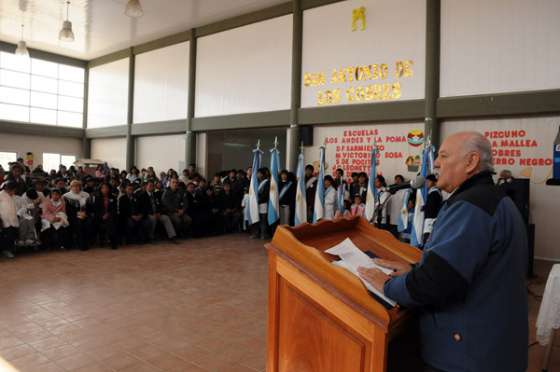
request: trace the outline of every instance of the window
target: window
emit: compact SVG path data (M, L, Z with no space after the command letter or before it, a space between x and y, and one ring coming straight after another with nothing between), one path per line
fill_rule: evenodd
M70 155L64 155L53 153L43 153L43 161L42 165L45 172L49 172L52 170L58 170L61 164L67 167L71 166L76 160L76 156Z
M5 171L9 171L9 163L16 162L17 160L17 154L14 152L0 152L0 164Z
M84 87L84 76L85 72L83 68L65 65L33 58L29 59L22 58L6 52L0 52L0 118L5 120L74 127L82 127L83 121Z

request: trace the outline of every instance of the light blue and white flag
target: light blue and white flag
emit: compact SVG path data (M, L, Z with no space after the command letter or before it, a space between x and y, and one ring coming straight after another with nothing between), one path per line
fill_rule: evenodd
M403 232L407 230L408 228L408 222L409 217L408 208L408 202L410 199L410 195L411 197L412 189L411 191L410 189L405 191L403 199L403 203L398 219L397 228L398 232Z
M424 206L427 202L428 190L426 184L416 191L416 203L414 212L413 225L411 231L411 245L416 247L423 246L424 218ZM425 179L429 174L433 173L433 168L434 148L429 144L427 144L422 153L421 176Z
M378 191L375 187L375 180L377 176L376 164L377 162L377 154L378 150L376 146L374 145L371 151L371 156L370 172L368 181L368 185L366 197L365 210L365 217L369 223L372 220L375 214L376 205L378 201Z
M297 178L296 198L295 207L295 222L294 220L296 226L303 223L307 223L307 215L306 192L305 175L304 162L304 158L303 151L301 151L298 157L298 162L296 174Z
M263 151L260 150L260 139L257 143L257 147L253 150L253 154L252 171L249 190L249 210L250 224L254 224L259 222L259 212L258 193L258 189L259 183L257 177L257 172L261 165L261 162Z
M270 173L271 171L270 186L268 208L268 224L271 225L275 224L279 219L279 207L279 182L280 184L279 175L279 152L277 148L277 141L275 138L275 147L269 151L271 151L271 158Z
M337 189L337 209L340 213L341 215L343 214L345 209L344 202L345 196L346 186L345 182L341 179Z
M320 150L320 167L317 185L314 202L313 215L313 224L320 220L324 217L324 209L325 191L324 187L325 167L325 147L321 145Z

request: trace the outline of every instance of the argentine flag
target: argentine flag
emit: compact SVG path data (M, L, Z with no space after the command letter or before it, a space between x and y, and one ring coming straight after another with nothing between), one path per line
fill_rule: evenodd
M344 203L345 193L345 187L346 185L342 179L337 189L337 209L340 213L341 217L344 213L344 209L345 209Z
M271 173L270 186L268 208L268 224L272 225L278 221L280 217L279 216L279 166L280 168L279 159L279 152L275 146L271 151L271 164L270 169Z
M425 185L416 191L416 202L413 219L413 225L411 231L411 240L410 244L413 246L418 247L423 245L424 217L424 213L423 208L426 203L428 194L427 186ZM421 176L425 178L429 174L433 173L433 169L434 149L431 145L427 145L422 152Z
M260 150L260 140L253 152L252 173L250 182L249 193L249 210L250 224L254 224L259 222L258 189L257 171L261 165L262 154L264 153Z
M408 208L408 202L410 198L412 190L406 190L406 191L403 198L403 204L399 215L397 228L398 232L402 232L407 230L408 228L408 215L409 217Z
M307 215L306 192L305 178L304 167L304 156L302 150L298 157L298 162L296 174L297 178L296 198L295 207L295 226L307 222Z
M320 150L320 168L317 185L314 202L313 217L313 223L315 223L324 217L324 204L325 194L324 186L325 168L324 170L325 162L325 147L321 145Z
M374 145L371 152L371 161L366 200L365 207L365 216L368 222L371 222L375 214L375 210L378 197L378 191L375 187L375 180L377 176L376 166L377 158L377 147Z

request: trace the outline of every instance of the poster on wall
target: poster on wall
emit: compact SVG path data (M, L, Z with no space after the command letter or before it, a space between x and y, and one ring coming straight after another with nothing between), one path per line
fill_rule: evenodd
M550 117L497 119L453 121L444 122L442 126L442 139L456 132L474 130L484 134L492 144L492 151L496 173L502 170L510 170L515 178L528 178L530 182L530 221L535 224L535 257L549 259L560 259L557 247L557 241L558 225L556 217L560 208L560 187L546 185L546 181L551 178L553 170L553 153L555 149L554 144L560 125L560 117Z
M442 129L442 138L456 132L468 130L475 130L485 135L492 144L492 154L495 168L497 172L504 170L511 170L515 178L529 178L532 184L545 184L547 179L552 178L554 141L557 135L560 124L560 119L554 118L536 118L534 119L474 120L468 121L446 122Z
M401 174L408 179L412 178L420 171L420 156L425 140L424 136L423 123L407 123L405 124L391 124L344 126L323 126L314 128L314 146L305 149L305 160L307 164L312 164L318 170L319 146L324 144L326 148L326 169L328 174L334 174L336 169L342 168L346 177L350 177L352 173L369 172L370 166L370 154L373 146L377 146L378 150L377 164L378 174L382 174L390 184L394 175Z

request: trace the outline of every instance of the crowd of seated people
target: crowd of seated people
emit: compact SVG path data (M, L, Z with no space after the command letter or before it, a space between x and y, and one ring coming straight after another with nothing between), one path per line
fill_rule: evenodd
M141 169L133 167L127 172L101 165L93 172L86 172L81 168L60 166L59 170L46 173L40 165L31 171L21 160L11 164L7 173L0 166L0 246L4 257L13 258L16 252L32 249L76 249L87 250L92 246L110 246L113 250L124 244L143 244L165 239L177 244L177 239L194 238L243 231L251 232L251 238L269 239L278 224L295 225L296 178L293 173L283 169L279 174L279 220L269 226L268 217L271 172L265 167L255 171L258 190L256 194L259 221L252 221L250 214L249 187L253 169L225 171L215 174L209 183L191 165L180 175L173 169L157 174L153 168ZM347 216L364 216L368 181L367 173L353 173L347 180L342 169L337 169L334 174L324 176L324 220ZM377 190L376 210L373 222L380 228L389 230L398 238L405 240L412 224L408 223L407 231L398 228L402 209L407 209L409 221L414 209L414 194L409 197L407 206L403 206L405 190L389 193L384 177L378 174L373 185ZM315 195L318 184L317 174L312 164L305 167L305 194L308 222L312 222ZM431 176L426 183L430 192L427 206L434 219L441 205L435 177ZM398 174L394 180L396 184L404 182L404 178Z
M11 164L8 172L0 167L0 249L4 257L13 258L20 252L47 249L74 249L87 250L93 246L108 246L114 249L127 244L144 244L164 239L174 243L179 239L201 237L242 231L243 227L241 200L250 183L244 170L234 170L216 175L210 184L191 167L183 171L181 176L173 169L157 175L152 167L140 170L134 167L128 172L100 165L91 175L81 168L60 166L59 170L46 173L39 165L32 171L20 161Z

